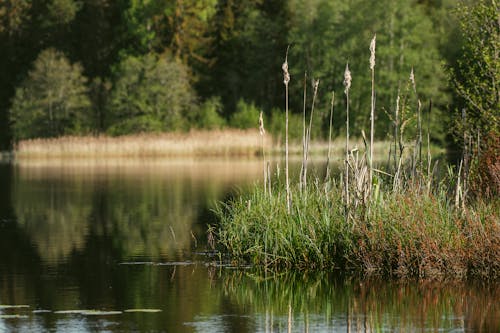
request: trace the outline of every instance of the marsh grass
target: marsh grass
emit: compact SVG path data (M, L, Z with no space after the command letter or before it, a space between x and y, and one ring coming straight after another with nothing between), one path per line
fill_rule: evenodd
M293 200L291 212L287 213L286 196L279 192L270 197L259 187L218 207L217 213L220 218L218 238L220 247L229 253L235 262L248 263L271 270L289 269L310 270L340 270L400 277L437 278L467 278L471 277L500 278L500 225L498 221L500 201L488 204L480 202L466 211L457 210L445 192L427 194L410 189L396 193L380 190L374 196L378 199L371 203L369 212L363 205L351 206L349 212L350 218L346 220L341 188L334 184L328 191L317 183L310 184L307 191L301 191L298 185L291 188ZM274 184L273 189L281 185Z
M427 161L422 160L422 145L421 102L417 93L413 68L410 74L406 95L397 97L394 118L390 114L394 128L394 145L387 143L389 164L383 169L375 169L373 162L376 155L381 153L373 139L375 104L374 72L375 64L375 36L371 46L370 68L372 77L371 126L369 143L363 130L360 146L352 145L349 130L349 95L352 79L348 64L344 72L346 119L344 152L337 150L337 156L345 156L339 177L327 176L322 182L318 176L307 181L307 162L311 127L306 129L304 112L303 159L302 170L298 181L290 184L288 170L288 138L285 151L286 165L285 186L277 173L269 195L260 187L217 207L216 213L219 217L218 241L221 251L227 252L236 263L243 262L272 270L288 269L311 270L337 269L398 277L437 278L500 278L500 201L497 197L487 202L467 200L468 159L464 158L457 172L450 166L446 176L439 175L432 163L431 147L428 138ZM416 137L409 137L406 131L416 119ZM288 62L283 65L288 104ZM329 164L333 145L329 137L326 157ZM410 108L411 92L416 102L415 111ZM330 174L328 164L325 173ZM310 117L314 107L314 96Z

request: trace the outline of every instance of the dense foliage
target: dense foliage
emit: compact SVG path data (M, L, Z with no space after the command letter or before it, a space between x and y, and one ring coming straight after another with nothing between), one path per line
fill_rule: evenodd
M81 133L89 130L90 126L89 115L90 101L87 95L86 79L82 74L82 67L78 64L71 64L63 54L53 49L48 49L41 52L34 65L33 69L29 72L27 77L16 90L11 109L11 119L13 123L13 133L18 138L45 137L58 136L77 132Z
M391 131L397 96L409 96L408 78L413 67L424 119L429 119L432 140L442 142L451 122L450 115L464 103L482 104L480 108L471 108L469 117L477 117L477 124L493 124L498 117L498 101L491 100L495 92L488 87L488 78L498 80L498 62L494 50L498 53L498 27L494 25L498 9L492 0L485 1L478 11L463 10L459 20L455 19L456 1L402 1L382 0L375 2L360 0L347 2L339 0L177 0L173 1L103 0L5 0L0 3L0 142L5 149L12 141L35 136L55 136L67 133L107 133L120 134L141 131L165 131L196 127L219 128L226 125L249 126L249 120L241 119L242 101L256 110L247 114L263 111L270 121L282 115L284 96L281 68L286 48L290 45L289 63L291 74L290 109L297 119L302 111L303 71L307 71L307 88L312 79L320 79L315 135L325 134L330 91L342 92L343 69L348 61L353 77L351 132L357 136L368 127L370 99L369 41L377 33L377 53L375 80L381 83L376 93L376 135L384 139ZM32 98L40 98L48 87L37 86L33 73L41 61L41 53L48 49L53 50L79 71L83 91L91 103L88 122L72 119L59 130L30 130L27 124L36 120L29 107L20 103L21 95L30 86L33 91ZM338 107L334 119L335 135L343 128L343 107ZM454 68L455 91L444 73L444 61ZM414 114L417 102L413 96L404 106ZM460 21L470 33L469 37L457 34ZM490 98L490 102L476 101L469 93ZM490 53L481 53L483 42L494 47ZM475 75L484 66L491 71ZM337 97L337 105L342 106L345 101ZM459 52L462 42L467 52ZM494 24L484 26L485 19ZM432 99L432 111L427 107Z
M127 56L118 66L115 72L114 86L109 97L107 113L109 126L108 131L112 134L126 134L136 132L149 132L173 130L182 127L183 114L185 119L193 108L195 98L189 83L187 71L184 65L164 57L159 59L153 53L140 57Z

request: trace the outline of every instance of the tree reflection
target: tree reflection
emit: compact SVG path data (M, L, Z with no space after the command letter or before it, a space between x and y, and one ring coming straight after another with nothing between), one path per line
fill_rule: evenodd
M75 253L80 253L95 237L110 240L116 260L133 260L137 258L148 258L152 260L182 260L183 254L191 250L192 245L198 245L198 238L203 236L205 227L204 220L208 208L233 189L235 182L250 183L259 172L257 160L239 168L229 163L195 163L152 166L148 164L127 166L116 164L109 166L62 166L29 164L18 167L12 192L12 200L18 223L31 238L42 260L47 263L63 262Z

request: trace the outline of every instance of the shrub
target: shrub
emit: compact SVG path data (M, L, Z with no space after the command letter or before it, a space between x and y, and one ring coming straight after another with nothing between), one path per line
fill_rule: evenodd
M195 117L195 123L198 128L209 129L219 129L223 128L226 124L225 119L221 116L223 109L222 103L220 97L212 97L205 101L200 107Z
M258 122L260 111L253 103L249 104L244 101L245 100L240 99L237 104L235 113L232 116L230 120L230 126L233 127L243 129L254 128L258 128Z

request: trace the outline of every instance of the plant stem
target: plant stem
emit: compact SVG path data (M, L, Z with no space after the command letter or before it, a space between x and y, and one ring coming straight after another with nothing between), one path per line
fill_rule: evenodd
M331 107L330 113L329 130L328 151L327 156L326 169L325 182L329 180L330 174L330 168L331 148L332 136L333 118L334 106L335 94L336 93L332 92Z

